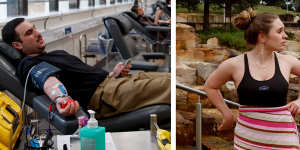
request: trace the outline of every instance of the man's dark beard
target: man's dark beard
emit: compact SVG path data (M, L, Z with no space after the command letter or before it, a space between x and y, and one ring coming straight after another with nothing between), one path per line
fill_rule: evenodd
M38 49L44 53L45 53L45 49L46 45L45 46L38 48Z

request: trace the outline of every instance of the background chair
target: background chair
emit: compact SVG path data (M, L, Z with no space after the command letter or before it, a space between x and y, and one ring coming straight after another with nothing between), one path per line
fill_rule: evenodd
M143 35L144 35L145 38L151 42L153 46L153 50L157 52L162 52L169 53L170 46L171 42L170 41L171 27L169 26L144 26L136 20L138 20L138 17L136 13L128 11L124 11L126 12L121 13L121 15L126 17L131 23L134 30L139 33ZM165 35L166 37L163 39L161 39L161 34Z
M146 53L140 50L136 49L135 45L134 40L131 39L129 35L130 31L133 29L133 25L131 23L126 17L122 16L110 16L108 17L104 17L103 20L105 26L110 38L114 39L114 44L116 51L120 52L122 56L123 59L127 59L131 58L135 61L132 62L132 69L136 69L148 71L169 71L167 67L163 66L158 66L160 65L151 62L147 62L147 60L152 59L163 59L167 58L165 53L157 52Z

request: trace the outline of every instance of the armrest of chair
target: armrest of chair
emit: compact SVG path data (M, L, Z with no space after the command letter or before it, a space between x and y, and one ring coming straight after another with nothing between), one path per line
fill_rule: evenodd
M135 111L130 112L111 117L98 120L99 125L106 127L106 131L114 132L125 131L131 131L141 129L141 128L148 129L150 124L149 121L150 120L149 115L155 113L158 115L158 124L168 124L171 119L171 109L170 105L166 104L161 104L159 105L148 106ZM53 117L50 123L63 134L73 134L78 128L78 122L76 116L71 116L65 117L61 115L56 111L53 115ZM51 101L47 96L43 95L44 96L38 96L34 98L33 103L33 108L41 117L45 118L49 121L48 113L49 114L48 108L51 103ZM79 113L83 115L87 116L87 114L81 109Z
M100 125L106 127L106 131L113 132L135 131L137 130L144 129L150 129L150 114L157 114L158 122L158 123L161 127L170 128L171 116L171 106L168 104L160 104L156 105L153 105L144 107L139 109L135 111L130 112L121 114L120 115L108 118L103 118L105 119L98 120L99 124Z
M171 32L171 27L167 26L145 26L145 29L148 31L165 32Z
M149 59L165 59L165 57L166 57L164 53L158 52L154 52L150 53L144 53L141 55L145 58L144 59L148 60Z
M139 61L135 60L131 62L131 70L137 70L152 71L156 71L158 69L158 65L155 63L151 62Z
M36 96L33 100L33 108L41 117L46 119L49 122L57 129L63 134L73 134L78 128L78 121L76 117L75 116L71 116L65 117L61 115L56 111L53 113L49 114L48 106L52 103L50 99L45 95L42 96ZM81 114L87 116L85 112L81 109L79 113L83 113ZM48 115L52 115L52 119L48 117L50 116Z

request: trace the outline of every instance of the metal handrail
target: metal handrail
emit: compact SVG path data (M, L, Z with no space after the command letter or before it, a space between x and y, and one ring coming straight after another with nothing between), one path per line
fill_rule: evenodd
M85 53L87 50L87 35L85 34L81 34L79 40L79 56L80 54L79 58L82 59L83 55L82 50L82 43L83 41L82 40L84 39L84 45L83 46L84 48L83 49ZM84 57L85 59L85 63L87 63L87 59L88 58Z
M198 150L202 150L202 115L202 107L200 101L200 95L206 96L208 95L204 92L187 86L179 83L176 83L176 87L180 89L192 92L198 94L198 102L196 104L196 146ZM240 106L240 104L236 103L226 99L224 99L225 102L236 106Z
M207 96L207 93L193 88L187 86L179 83L176 83L176 87L181 89L185 90L198 94L198 95ZM237 103L226 99L224 99L225 102L239 107L241 105Z

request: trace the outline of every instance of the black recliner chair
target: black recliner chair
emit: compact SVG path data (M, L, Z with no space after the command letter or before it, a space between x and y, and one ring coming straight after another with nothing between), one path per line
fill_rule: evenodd
M114 39L114 46L116 50L117 51L121 53L123 59L127 59L131 58L135 61L132 61L131 66L132 64L132 69L148 71L157 71L166 72L170 71L168 67L164 66L160 66L157 64L152 62L148 62L147 60L152 59L165 59L167 55L168 59L169 57L167 54L159 52L155 52L147 53L142 51L136 50L135 44L133 40L130 38L129 34L133 27L132 23L124 16L119 15L121 16L115 16L103 17L103 21L110 38Z
M171 114L171 109L170 105L154 105L145 107L138 110L103 119L99 120L99 125L106 127L106 130L110 132L131 131L143 129L149 129L149 119L150 114L155 113L158 115L158 123L167 128L170 128ZM16 70L16 66L23 56L15 49L0 40L0 90L6 90L8 91L21 100L23 99L24 91L24 87L16 76L15 74ZM51 120L48 115L49 114L48 107L52 103L50 99L45 95L39 95L31 91L27 91L26 96L26 104L33 108L41 117L47 120L56 128L63 134L72 134L77 130L78 126L78 122L76 116L70 116L66 117L62 116L56 112L52 116ZM81 108L80 113L87 115Z
M169 26L149 26L151 25L145 26L143 25L137 21L138 19L138 17L136 13L128 11L124 11L126 12L121 13L121 15L126 17L132 24L134 30L139 33L143 35L144 35L144 37L152 43L154 47L153 46L154 51L161 51L167 53L168 53L170 44L171 44L170 38L171 32L171 27ZM166 36L162 41L161 38L161 34L167 35Z

